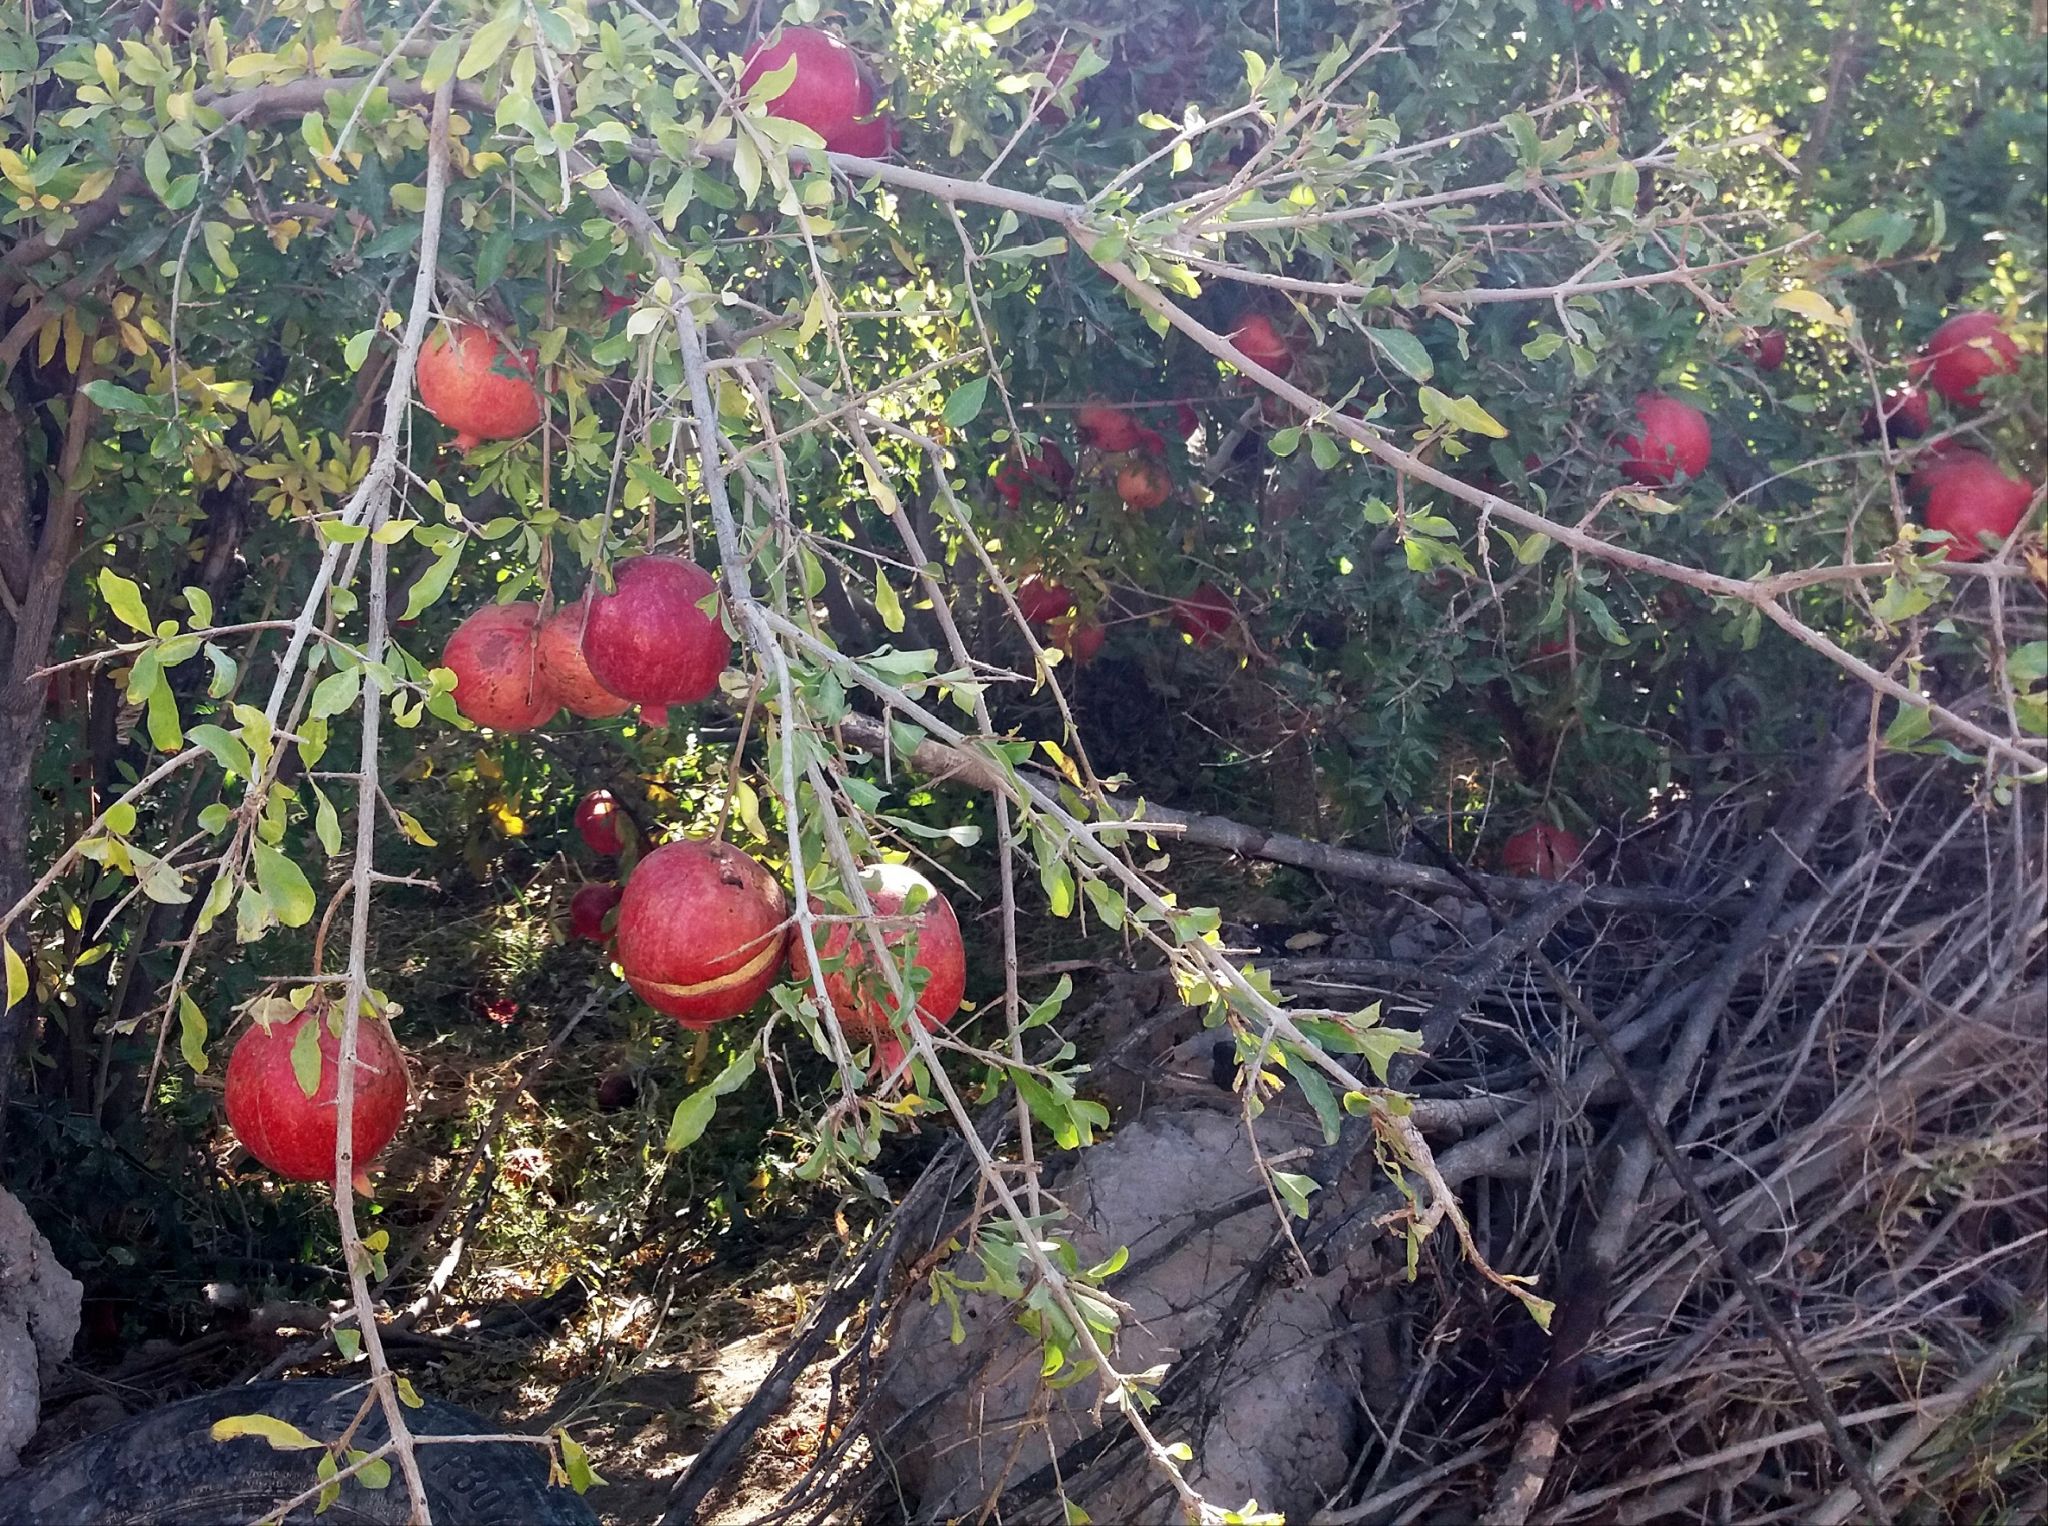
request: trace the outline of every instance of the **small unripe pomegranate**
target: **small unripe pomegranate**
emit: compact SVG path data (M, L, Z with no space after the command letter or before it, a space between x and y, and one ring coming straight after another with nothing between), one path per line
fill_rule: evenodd
M1647 486L1669 486L1681 475L1694 479L1704 473L1711 454L1711 428L1704 414L1693 406L1668 395L1648 394L1638 398L1634 408L1640 431L1622 441L1625 454L1624 473L1631 481Z
M574 824L585 845L598 857L616 857L624 850L625 842L622 826L625 816L617 798L609 789L598 789L587 793L579 799L574 811Z
M629 708L631 702L611 693L595 678L581 649L587 606L580 602L560 608L540 626L535 652L542 680L563 706L582 719L601 719L617 716Z
M1101 403L1090 403L1076 412L1076 425L1084 443L1106 453L1115 454L1138 450L1161 438L1155 433L1146 429L1121 408Z
M1973 562L1988 554L1981 536L2002 543L2018 525L2034 495L2028 483L2007 475L1990 458L1971 451L1953 451L1938 459L1915 482L1926 494L1924 517L1927 528L1948 532L1947 559L1954 562Z
M1233 347L1249 360L1278 375L1284 376L1291 370L1294 360L1293 348L1275 326L1272 319L1262 314L1254 314L1243 319L1229 335Z
M1119 496L1127 508L1138 511L1146 511L1157 508L1171 495L1172 479L1163 466L1150 459L1137 459L1125 463L1117 472L1116 487Z
M1017 585L1014 595L1019 611L1027 622L1040 625L1052 621L1066 614L1075 607L1075 597L1067 587L1033 572Z
M904 921L887 922L880 928L884 946L897 951L915 935L915 962L910 969L924 972L922 989L916 989L918 976L911 972L907 982L915 992L917 1019L930 1031L945 1025L957 1012L965 993L965 952L958 921L949 901L920 873L904 864L883 864L863 871L862 882L878 918L905 918L907 900L918 899ZM894 1034L890 1019L899 1009L886 974L878 968L868 937L851 922L833 923L819 954L828 966L842 954L845 962L825 977L833 1011L850 1042L874 1042L882 1069L892 1069L902 1058L904 1048Z
M1173 623L1197 647L1210 647L1227 635L1238 618L1237 608L1229 595L1211 583L1205 582L1197 587L1188 597L1173 600Z
M713 694L731 655L731 644L716 616L702 607L717 591L712 576L691 562L655 554L626 561L616 570L616 592L593 599L583 637L583 652L592 675L610 693L646 707L693 704Z
M1926 434L1933 426L1931 411L1925 391L1909 385L1892 388L1882 395L1881 407L1866 409L1861 420L1860 437L1865 442L1876 441L1881 435L1891 441L1917 439Z
M438 329L423 345L416 365L420 401L439 422L457 431L453 444L464 452L487 440L518 438L539 426L544 408L533 378L538 356L532 350L514 357L481 325L462 325Z
M1560 882L1571 873L1584 852L1584 842L1567 829L1540 822L1508 838L1501 849L1500 866L1508 873Z
M1047 623L1047 632L1056 648L1077 665L1085 665L1099 655L1106 641L1107 633L1102 623L1076 613L1061 615Z
M1948 319L1930 336L1924 356L1910 367L1916 379L1925 379L1929 386L1955 408L1976 409L1982 405L1981 382L1992 376L2017 371L2020 351L1998 314L1973 310Z
M225 1106L230 1127L243 1145L273 1173L297 1181L332 1181L338 1128L337 1088L340 1077L340 1039L312 1012L302 1012L286 1022L251 1025L236 1043L225 1075ZM381 1021L359 1019L351 1130L352 1157L359 1170L373 1160L394 1138L405 1116L408 1088L403 1056ZM290 1060L294 1042L308 1022L319 1023L320 1078L310 1098L301 1087Z
M811 27L782 27L747 52L739 83L744 92L766 74L778 72L794 58L797 66L794 77L783 91L765 104L767 114L803 124L819 134L829 151L871 153L878 145L871 122L877 97L856 56L841 39ZM870 131L858 131L865 123Z
M1061 497L1071 488L1074 475L1072 465L1056 442L1046 439L1035 453L1020 457L1014 450L998 469L995 479L996 490L1010 508L1017 508L1026 490L1038 491L1054 497Z
M1787 351L1787 338L1782 330L1776 328L1750 329L1743 339L1741 348L1760 372L1774 372L1783 365Z
M614 951L629 984L649 1004L690 1028L702 1028L746 1012L779 978L785 952L787 904L781 885L749 855L723 842L692 839L665 844L641 860L625 887L616 922Z
M519 602L505 605L487 605L470 615L451 636L443 652L442 665L454 671L457 681L453 697L459 711L471 721L497 731L512 733L531 731L548 721L560 703L540 673L536 652L540 621L537 605Z
M569 911L571 936L579 940L602 943L608 939L604 924L612 909L620 903L622 893L617 885L609 883L591 883L580 887L572 897Z

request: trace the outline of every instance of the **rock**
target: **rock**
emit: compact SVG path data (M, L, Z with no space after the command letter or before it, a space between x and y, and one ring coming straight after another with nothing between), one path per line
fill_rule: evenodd
M83 1286L59 1264L48 1241L41 1235L16 1197L0 1188L0 1478L17 1471L19 1451L36 1431L42 1385L68 1356L80 1325Z

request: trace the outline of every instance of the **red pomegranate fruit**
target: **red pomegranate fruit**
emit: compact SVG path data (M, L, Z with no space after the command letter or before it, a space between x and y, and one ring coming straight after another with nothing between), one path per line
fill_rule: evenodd
M1057 443L1046 439L1035 453L1019 456L1014 450L998 469L995 479L996 490L1010 508L1017 508L1027 490L1041 492L1053 497L1063 496L1072 486L1074 475L1073 467Z
M617 885L606 883L591 883L580 887L572 897L569 910L571 936L578 940L604 943L608 937L604 924L611 911L620 902L622 893Z
M666 844L642 859L625 886L616 921L614 951L629 984L649 1004L691 1028L703 1028L746 1012L780 975L785 950L787 905L781 885L749 855L723 842L689 839Z
M225 1104L229 1124L240 1142L271 1171L289 1179L308 1182L333 1180L338 1126L337 1088L340 1077L340 1040L316 1014L303 1011L288 1021L248 1027L234 1047L225 1076ZM373 1160L396 1135L406 1112L408 1086L403 1055L382 1022L359 1020L351 1131L352 1159L359 1170ZM300 1086L290 1058L295 1041L308 1022L319 1022L320 1079L310 1098Z
M1237 607L1229 595L1206 581L1185 598L1173 600L1173 621L1177 629L1189 638L1195 647L1210 647L1226 637L1238 619Z
M438 421L456 431L454 445L464 452L485 441L518 438L537 427L543 415L542 400L533 380L538 356L531 350L514 357L484 327L466 324L437 330L422 347L416 369L421 402Z
M1567 829L1540 822L1508 838L1501 849L1500 866L1508 873L1560 882L1571 873L1584 852L1584 842Z
M442 665L454 671L457 680L453 698L460 713L480 726L507 733L531 731L548 721L560 703L540 672L535 650L540 624L538 607L528 602L501 605L487 605L469 616L450 637L442 655Z
M1871 442L1883 437L1890 441L1917 439L1926 434L1934 425L1926 392L1909 385L1892 388L1882 395L1880 406L1866 409L1861 419L1860 440Z
M1157 449L1164 445L1162 437L1141 425L1123 409L1108 404L1090 403L1076 412L1076 424L1084 444L1106 453L1115 454L1146 449Z
M1116 475L1116 491L1126 507L1139 512L1158 508L1171 495L1172 479L1163 466L1150 459L1136 459L1123 465Z
M1056 648L1077 665L1085 665L1098 656L1106 642L1107 632L1100 622L1076 613L1070 613L1051 620L1047 625L1047 632Z
M748 50L739 83L742 90L749 90L762 76L779 71L794 59L797 68L791 82L764 106L767 114L803 124L819 134L829 151L854 152L849 136L863 149L873 149L876 141L871 131L865 135L858 130L874 116L875 93L856 56L839 38L818 29L784 26Z
M595 680L614 695L658 712L671 705L696 704L714 692L731 655L731 644L719 621L702 607L717 591L711 575L688 560L652 554L625 562L617 569L614 592L594 598L583 634L583 653ZM660 714L649 715L651 723L662 724Z
M590 851L600 857L617 857L625 848L625 838L621 824L627 819L616 797L608 788L589 791L579 800L574 811L574 823L579 834Z
M1915 485L1926 493L1924 520L1929 529L1948 532L1947 559L1956 562L1977 561L1988 553L1982 537L2002 543L2018 525L2033 498L2033 490L2026 482L2007 475L1988 457L1969 451L1953 451L1943 456L1916 477Z
M1075 597L1067 587L1033 572L1017 585L1014 595L1019 611L1028 623L1045 624L1063 616L1075 608Z
M1760 372L1774 372L1783 365L1787 351L1787 338L1782 330L1774 328L1750 330L1744 337L1741 348Z
M857 123L839 135L833 151L868 159L884 159L895 153L901 142L901 134L894 120L885 114Z
M587 720L615 717L630 707L631 702L612 693L600 683L590 669L581 647L588 606L581 602L559 609L541 625L536 645L536 656L542 681L569 712Z
M862 881L878 919L906 919L882 924L882 942L891 950L902 948L914 933L916 942L914 970L926 972L922 989L915 992L917 1019L930 1031L945 1025L957 1012L965 993L965 952L958 921L949 901L920 873L905 864L883 864L863 871ZM851 1043L874 1042L882 1070L892 1069L903 1058L903 1045L895 1036L891 1020L899 1008L886 975L876 966L874 952L866 935L852 922L833 923L819 954L828 965L844 955L844 962L826 976L826 988L836 1017ZM906 913L906 901L918 900Z
M1972 409L1982 406L1981 383L1991 376L2017 371L2020 351L1998 314L1973 310L1948 319L1930 337L1924 355L1910 367L1915 379L1922 379L1954 407Z
M1635 412L1640 430L1623 441L1625 454L1624 473L1631 481L1648 486L1669 486L1682 475L1690 480L1705 472L1711 453L1712 438L1709 422L1699 408L1664 394L1647 394L1637 399Z
M1293 349L1268 316L1255 314L1244 318L1229 335L1232 345L1249 360L1278 375L1284 376L1291 370L1294 359Z

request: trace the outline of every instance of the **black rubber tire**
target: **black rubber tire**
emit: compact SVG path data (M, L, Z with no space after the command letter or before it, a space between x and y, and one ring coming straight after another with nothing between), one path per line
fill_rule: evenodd
M212 1393L154 1410L69 1446L32 1469L0 1482L0 1520L11 1526L246 1526L314 1483L317 1451L279 1452L254 1437L216 1443L209 1434L213 1422L228 1416L260 1412L286 1420L323 1441L338 1437L360 1405L361 1387L335 1380L264 1382ZM567 1488L549 1486L542 1448L509 1443L421 1447L417 1453L436 1526L596 1526L596 1516ZM349 1480L336 1504L317 1519L325 1526L400 1526L408 1519L408 1492L395 1470L388 1488L372 1492ZM432 1400L407 1416L414 1432L448 1435L500 1432L506 1429L454 1406ZM358 1431L355 1444L372 1449L386 1438L381 1413L375 1410ZM312 1501L288 1518L293 1522L314 1521Z

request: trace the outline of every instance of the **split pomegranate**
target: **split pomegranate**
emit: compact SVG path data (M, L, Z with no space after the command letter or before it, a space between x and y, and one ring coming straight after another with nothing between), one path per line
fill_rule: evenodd
M1172 481L1164 467L1149 459L1137 459L1124 464L1117 473L1116 490L1126 507L1140 511L1155 509L1165 502L1171 493Z
M863 871L862 882L878 918L904 918L908 901L918 896L918 904L907 912L907 920L881 926L882 942L892 950L901 949L914 934L916 943L913 971L924 971L923 988L915 990L916 1018L930 1031L945 1025L957 1012L965 993L965 951L957 918L949 902L923 875L905 864L883 864ZM877 967L869 939L853 922L834 923L819 953L828 966L844 955L844 962L825 976L827 993L840 1026L852 1042L870 1041L876 1045L881 1069L892 1069L903 1057L903 1046L893 1033L892 1020L899 1007L886 974ZM907 982L915 988L915 974Z
M1284 376L1291 370L1294 358L1293 349L1268 316L1255 314L1244 318L1229 335L1232 345L1247 359L1278 375Z
M1187 598L1173 600L1173 623L1196 647L1209 647L1226 637L1238 618L1237 608L1229 595L1206 581L1197 587Z
M643 859L627 882L616 919L614 951L629 984L649 1004L690 1028L703 1028L746 1012L779 978L785 949L787 904L781 885L749 855L723 842L692 839L665 844Z
M577 803L574 813L574 823L585 845L599 857L617 857L625 848L625 836L620 827L625 818L616 796L609 789L598 789L585 794Z
M469 616L450 637L442 655L442 665L454 671L457 681L453 696L459 712L480 726L507 733L531 731L548 721L560 704L540 672L535 650L540 623L538 606L521 601L505 605L488 605Z
M1973 409L1982 406L1981 383L1991 376L2017 371L2020 349L1996 313L1973 310L1948 319L1930 337L1924 355L1910 367L1915 379L1922 379L1954 407Z
M288 1021L248 1027L234 1047L225 1075L225 1104L229 1124L239 1141L272 1172L295 1181L332 1181L338 1128L337 1088L340 1077L340 1040L315 1013L303 1011ZM405 1116L408 1088L403 1055L382 1023L364 1018L358 1024L356 1068L351 1114L352 1158L359 1169L375 1158L396 1134ZM307 1023L320 1022L318 1045L321 1059L319 1082L310 1098L301 1087L291 1061L293 1045Z
M1892 388L1883 394L1880 407L1867 408L1862 417L1860 437L1865 442L1876 441L1881 435L1890 441L1917 439L1926 434L1934 425L1926 392L1911 385Z
M1014 450L998 469L995 479L996 490L1010 508L1017 509L1026 490L1035 490L1054 497L1063 496L1072 486L1074 475L1073 467L1057 443L1046 439L1037 451L1020 457Z
M441 424L456 430L454 445L464 452L485 441L518 438L537 427L543 415L542 401L533 379L538 356L530 350L515 358L484 327L466 324L437 330L421 348L417 365L417 382L422 403Z
M779 71L794 59L797 68L791 82L764 106L767 114L803 124L819 134L829 151L863 153L871 157L887 150L887 127L874 119L876 94L857 57L839 38L818 29L784 26L748 50L739 83L742 90L750 89L761 77ZM880 138L873 130L882 126Z
M610 693L659 713L670 705L694 704L713 694L731 655L731 644L716 616L701 607L717 592L711 575L691 562L668 556L652 555L629 560L616 569L615 592L593 599L581 644L592 675ZM648 716L653 725L663 723L658 713Z
M1637 399L1635 411L1640 431L1622 441L1625 454L1624 473L1631 481L1647 486L1669 486L1682 474L1689 479L1702 475L1709 461L1712 441L1710 425L1704 414L1692 405L1664 394L1647 394Z
M1947 559L1958 563L1978 560L1988 553L1981 536L2002 543L2018 525L2034 495L2028 483L2005 474L1992 459L1972 451L1954 451L1943 456L1915 480L1927 495L1923 519L1929 529L1948 532Z
M587 606L580 602L562 608L541 624L535 651L542 680L564 707L581 718L600 719L617 716L630 707L631 702L612 693L600 683L590 669L581 647Z
M607 883L593 883L582 886L572 897L570 907L570 934L578 940L602 943L606 941L605 920L621 899L622 893L617 885Z
M1037 573L1032 573L1019 583L1014 594L1019 611L1028 623L1042 624L1061 618L1076 606L1072 592L1060 583L1046 579Z
M1074 663L1084 665L1092 661L1101 651L1106 641L1107 631L1101 623L1076 612L1060 616L1047 623L1047 632L1056 648Z
M1567 829L1540 822L1508 838L1501 849L1500 866L1508 873L1560 882L1571 873L1584 852L1584 842Z
M1786 357L1788 339L1781 329L1749 330L1742 343L1742 349L1760 372L1773 372L1781 367Z

